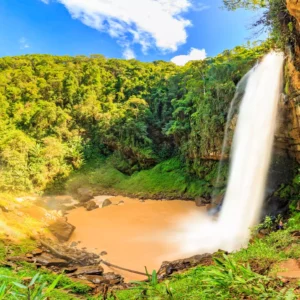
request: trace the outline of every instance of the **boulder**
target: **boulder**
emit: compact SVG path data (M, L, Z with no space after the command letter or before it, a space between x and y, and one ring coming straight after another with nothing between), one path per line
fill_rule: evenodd
M104 200L104 202L102 204L102 208L112 205L112 202L108 199Z
M93 197L93 190L91 188L85 187L81 187L83 188L78 188L77 191L79 201L84 202L91 200Z
M63 219L61 218L59 219L58 219L48 227L48 228L53 235L60 241L63 242L68 241L72 234L75 229L75 226L72 225Z
M100 207L96 204L96 202L92 200L89 201L84 204L84 208L85 207L87 211L91 211L96 209Z
M213 255L205 253L207 254L197 255L196 255L192 257L184 259L177 260L170 262L167 261L163 262L158 272L157 271L158 277L161 280L169 276L175 272L181 271L184 270L201 265L206 266L211 265L213 261L212 256Z
M197 207L205 206L207 204L207 200L204 198L200 197L196 197L195 199L195 203Z

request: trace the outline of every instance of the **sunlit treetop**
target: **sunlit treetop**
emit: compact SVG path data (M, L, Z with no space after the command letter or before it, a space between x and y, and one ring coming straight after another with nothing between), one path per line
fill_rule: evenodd
M223 0L225 7L230 10L235 10L239 8L254 9L265 7L267 7L271 0Z

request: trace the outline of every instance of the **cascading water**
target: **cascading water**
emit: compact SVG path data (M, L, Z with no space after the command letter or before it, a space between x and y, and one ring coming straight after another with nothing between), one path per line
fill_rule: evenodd
M219 220L220 226L226 226L227 232L229 232L240 245L248 242L249 232L249 227L253 226L259 217L264 196L267 175L269 168L275 131L278 106L282 83L282 68L284 57L282 53L270 52L259 65L255 67L249 78L244 97L241 104L237 125L235 132L233 144L232 162L230 170L229 182L227 188L224 203ZM234 249L235 241L232 241Z
M182 251L186 253L198 253L205 251L213 251L220 249L231 251L236 250L247 244L250 234L249 228L255 224L259 217L263 201L267 175L270 163L275 130L278 105L282 84L282 70L284 58L283 53L271 52L257 65L248 73L248 80L245 93L240 106L238 119L233 142L229 180L222 209L218 220L214 221L206 215L200 216L191 216L181 224L180 229L175 238L182 246Z
M225 133L222 145L222 149L221 156L218 168L217 177L215 183L215 188L212 195L213 199L212 200L213 205L214 203L215 197L219 194L220 186L222 186L221 179L221 171L224 165L225 160L228 155L229 139L229 131L231 124L234 115L238 113L239 106L242 95L243 96L246 86L249 77L253 71L253 69L251 69L248 73L244 75L242 79L239 82L236 88L236 91L233 99L231 102L227 116L227 120L225 128Z

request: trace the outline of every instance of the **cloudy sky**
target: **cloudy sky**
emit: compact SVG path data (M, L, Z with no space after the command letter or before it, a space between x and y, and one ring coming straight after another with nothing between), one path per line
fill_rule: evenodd
M248 27L257 19L258 13L240 10L235 12L229 12L221 8L223 0L60 0L0 0L0 17L1 21L0 32L0 56L15 55L31 53L45 53L61 55L79 55L102 54L108 57L113 57L130 59L134 58L144 61L151 61L160 59L169 60L181 65L192 59L202 59L208 56L213 56L225 50L254 39L253 34ZM255 39L264 39L262 36Z

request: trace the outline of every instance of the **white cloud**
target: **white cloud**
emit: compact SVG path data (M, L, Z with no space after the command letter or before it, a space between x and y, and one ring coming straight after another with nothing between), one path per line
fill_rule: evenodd
M194 60L202 60L206 58L207 57L206 50L204 49L191 48L189 54L185 55L179 55L172 58L171 61L177 65L182 66L186 64L188 62Z
M127 47L124 51L123 53L123 57L128 60L130 59L134 59L135 58L135 54L133 50L131 48Z
M191 21L182 14L193 8L193 0L55 0L64 5L74 19L78 19L86 25L101 31L109 33L112 37L117 39L121 44L125 41L128 43L137 43L141 45L143 51L146 52L149 47L155 46L163 51L176 51L178 47L186 42L187 38L186 28L191 25ZM44 2L48 2L48 0L40 0Z
M20 48L21 49L26 49L30 47L30 46L26 38L24 37L23 37L19 40Z
M39 0L46 4L49 4L50 0Z

